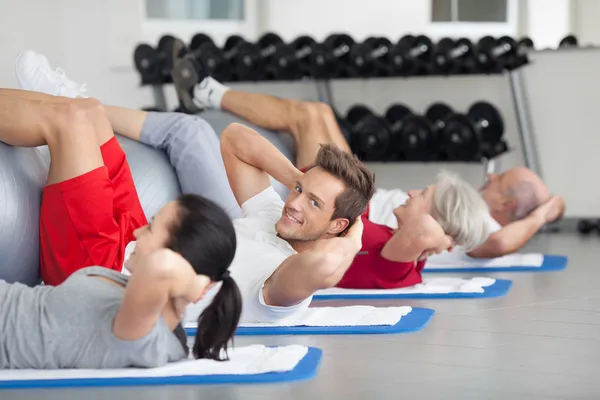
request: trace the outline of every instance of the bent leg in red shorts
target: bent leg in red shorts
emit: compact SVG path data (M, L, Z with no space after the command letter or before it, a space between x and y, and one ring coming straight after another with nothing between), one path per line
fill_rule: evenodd
M102 161L102 165L76 177L49 184L44 190L40 218L41 270L44 282L51 285L57 285L78 269L90 266L100 266L121 271L126 245L134 239L133 231L147 223L137 195L130 170L125 155L113 134L110 124L104 115L102 106L94 100L74 100L93 129L83 132L78 128L79 140L94 140L97 148L99 143ZM50 147L52 162L57 160ZM67 130L59 136L68 136L71 130Z

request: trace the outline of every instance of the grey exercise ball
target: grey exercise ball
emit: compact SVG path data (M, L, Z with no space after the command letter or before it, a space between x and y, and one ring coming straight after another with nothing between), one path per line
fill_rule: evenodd
M41 280L40 273L39 240L39 217L42 191L47 181L47 166L41 153L35 148L15 148L0 142L0 279L13 283L18 282L31 286L39 284Z
M181 194L181 189L174 169L171 165L165 153L142 143L135 141L120 135L115 136L126 154L141 205L148 220L152 217L166 204L173 200L177 199Z
M294 143L292 137L288 134L282 134L259 127L250 123L245 120L225 111L215 110L207 110L197 115L206 120L213 128L219 137L226 126L234 122L240 123L248 126L255 130L269 141L284 155L295 164ZM270 179L275 190L281 197L285 199L289 193L289 189L279 182L273 179Z

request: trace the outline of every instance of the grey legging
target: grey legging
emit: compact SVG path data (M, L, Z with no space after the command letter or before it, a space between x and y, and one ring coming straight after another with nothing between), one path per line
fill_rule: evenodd
M169 159L171 164L175 169L180 185L183 192L200 195L217 203L233 218L242 217L242 213L230 187L221 155L219 139L212 127L203 119L197 116L168 112L149 112L143 126L140 141L157 149L164 150Z

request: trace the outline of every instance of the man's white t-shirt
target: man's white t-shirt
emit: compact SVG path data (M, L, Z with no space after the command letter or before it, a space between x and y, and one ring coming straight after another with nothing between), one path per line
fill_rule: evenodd
M265 282L284 260L297 253L288 242L278 237L275 228L275 223L281 218L284 202L271 186L245 202L242 206L243 218L235 219L233 223L235 228L237 241L237 250L233 261L229 269L232 277L239 287L243 302L242 323L264 323L275 322L308 308L313 297L308 298L296 305L288 307L266 306L262 293L262 289ZM201 312L208 306L222 285L218 283L214 288L210 290L202 300L196 304L191 304L186 310L185 321L196 321Z

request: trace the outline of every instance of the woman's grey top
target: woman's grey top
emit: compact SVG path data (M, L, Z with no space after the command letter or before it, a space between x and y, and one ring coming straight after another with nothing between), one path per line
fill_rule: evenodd
M115 271L100 267L90 267L77 271L59 286L43 286L29 287L18 283L10 284L0 280L0 369L11 369L104 368L155 367L186 358L188 354L187 348L161 317L150 333L141 339L130 341L120 339L115 336L112 329L115 316L124 298L125 288L94 277L101 276L126 285L129 277Z

